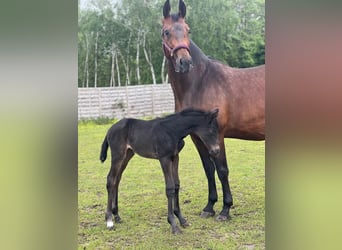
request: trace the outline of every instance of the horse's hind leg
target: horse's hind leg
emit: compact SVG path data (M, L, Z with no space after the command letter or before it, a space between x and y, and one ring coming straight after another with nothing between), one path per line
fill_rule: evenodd
M123 171L124 171L130 159L134 156L134 152L130 149L128 149L126 153L125 158L122 162L122 163L117 173L117 180L114 185L115 185L115 188L116 192L113 199L112 208L112 212L114 216L114 219L116 223L120 223L121 221L121 219L118 213L118 193L119 185Z
M173 162L173 166L172 171L173 177L175 184L175 188L174 207L174 213L177 217L179 220L180 224L184 227L190 226L189 225L187 221L183 216L180 209L179 200L179 196L180 182L178 172L179 157L178 154L174 157Z

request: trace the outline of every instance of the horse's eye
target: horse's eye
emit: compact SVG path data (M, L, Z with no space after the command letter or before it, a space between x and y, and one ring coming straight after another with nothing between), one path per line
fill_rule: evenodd
M189 29L188 34L191 34L191 31Z
M163 34L166 36L169 36L170 34L169 30L164 30Z

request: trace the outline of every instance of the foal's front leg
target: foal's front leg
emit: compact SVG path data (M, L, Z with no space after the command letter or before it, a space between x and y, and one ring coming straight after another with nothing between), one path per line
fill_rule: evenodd
M160 161L164 176L165 180L166 190L166 194L168 201L168 213L167 220L170 225L171 225L172 233L175 234L181 233L181 231L177 225L175 220L174 213L173 205L175 197L175 183L173 178L172 169L172 161L170 157L165 157L160 159Z

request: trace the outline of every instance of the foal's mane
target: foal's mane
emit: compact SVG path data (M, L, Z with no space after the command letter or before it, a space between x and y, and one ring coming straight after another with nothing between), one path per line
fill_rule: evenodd
M167 121L172 120L176 117L186 117L190 116L199 117L203 117L203 116L206 112L201 110L190 108L188 108L181 111L167 116L163 118L159 118L163 120L163 121Z
M186 108L188 109L185 109L178 113L181 115L185 116L190 115L199 116L203 116L206 112L202 110L190 108Z

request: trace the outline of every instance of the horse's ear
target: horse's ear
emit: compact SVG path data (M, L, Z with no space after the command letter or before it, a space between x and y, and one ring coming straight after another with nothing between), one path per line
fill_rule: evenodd
M215 109L211 111L210 110L210 115L211 119L213 119L217 118L219 110L217 107L216 109Z
M179 16L183 18L185 18L186 14L186 6L183 0L179 0Z
M171 9L169 0L167 0L164 5L163 10L163 14L164 18L168 18L170 15L170 11Z

